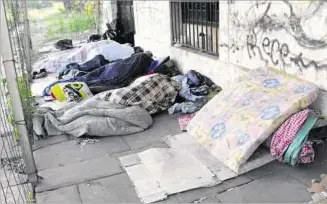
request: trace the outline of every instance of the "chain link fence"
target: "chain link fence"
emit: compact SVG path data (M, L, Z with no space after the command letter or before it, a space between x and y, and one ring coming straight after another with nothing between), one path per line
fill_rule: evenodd
M34 190L37 179L31 178L31 174L36 175L35 164L31 149L31 144L33 144L33 127L32 120L35 102L32 96L30 86L32 79L32 64L41 57L45 57L40 50L47 46L52 47L54 42L61 39L70 39L76 42L86 41L90 34L95 33L99 33L101 22L101 0L0 0L1 32L1 40L8 40L7 47L0 46L0 131L1 135L0 142L0 203L30 203L35 201L34 196ZM21 120L17 120L17 104L17 100L21 101L22 115ZM12 91L13 87L19 90L18 99ZM8 72L12 78L17 80L9 80ZM24 135L24 130L28 131ZM2 56L5 52L6 57ZM5 32L9 33L8 37Z
M34 102L31 96L30 84L31 78L31 59L32 53L31 46L31 39L30 39L26 6L26 1L18 0L1 0L1 34L6 37L5 32L9 33L9 47L5 48L1 47L1 49L8 49L4 52L8 52L12 59L3 59L4 56L1 56L0 73L1 80L0 85L0 129L1 133L0 148L0 203L30 203L34 201L34 191L33 186L29 181L29 171L27 167L29 163L34 163L34 159L31 161L27 161L23 154L23 145L28 145L28 149L33 142L33 131L32 124L33 104ZM23 120L16 120L14 116L14 110L13 101L18 99L14 99L7 88L9 83L7 73L5 70L7 68L5 63L13 63L16 82L15 84L18 89L23 110ZM24 143L19 132L19 126L23 126L27 128L28 143ZM5 50L2 50L2 55Z

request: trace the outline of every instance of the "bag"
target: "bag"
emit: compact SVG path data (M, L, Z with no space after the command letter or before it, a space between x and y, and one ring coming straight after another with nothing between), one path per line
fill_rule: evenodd
M61 50L65 50L70 49L74 47L72 41L73 40L67 39L62 39L64 40L60 40L56 42L54 46L56 47L54 48Z
M89 97L93 96L93 95L87 85L83 82L68 82L66 83L58 83L51 88L51 92L55 99L59 101L79 102L80 101Z

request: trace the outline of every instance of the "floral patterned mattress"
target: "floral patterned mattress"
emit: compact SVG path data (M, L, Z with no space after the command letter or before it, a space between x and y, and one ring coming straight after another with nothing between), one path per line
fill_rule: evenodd
M244 164L258 147L262 143L289 117L296 112L308 106L315 101L318 95L318 88L313 84L288 75L273 69L258 69L250 71L247 75L242 77L233 85L222 91L205 105L195 116L191 121L187 127L187 131L216 158L238 174Z

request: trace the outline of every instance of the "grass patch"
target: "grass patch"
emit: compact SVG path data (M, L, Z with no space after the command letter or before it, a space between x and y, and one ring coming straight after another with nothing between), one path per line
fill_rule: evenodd
M45 19L46 27L47 25L46 36L48 40L51 40L56 39L61 37L61 34L65 33L69 33L82 32L87 30L96 28L96 24L95 19L93 14L85 13L71 12L73 13L59 13L49 16Z
M28 14L30 22L34 22L43 20L43 19L55 14L57 14L64 10L64 6L62 2L54 2L52 7L44 8L40 9L32 8L34 9L29 8L28 10Z

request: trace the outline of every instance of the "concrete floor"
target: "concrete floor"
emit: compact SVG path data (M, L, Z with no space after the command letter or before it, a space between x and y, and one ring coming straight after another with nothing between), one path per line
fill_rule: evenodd
M155 117L153 126L146 131L137 134L115 137L96 138L100 141L83 146L74 143L74 139L63 135L36 141L34 154L40 176L44 178L36 188L36 198L39 203L55 202L60 203L107 203L116 202L120 203L131 202L139 203L140 202L127 175L121 167L117 157L135 152L139 152L150 147L168 147L160 139L169 134L175 134L180 132L177 119L179 115L172 115L162 114ZM214 187L197 189L170 196L164 203L180 203L199 202L208 203L231 202L284 202L301 203L311 201L311 195L307 191L312 179L318 179L321 173L327 173L327 148L320 147L316 155L316 159L312 164L304 165L294 168L290 166L274 162L236 178L224 182Z

